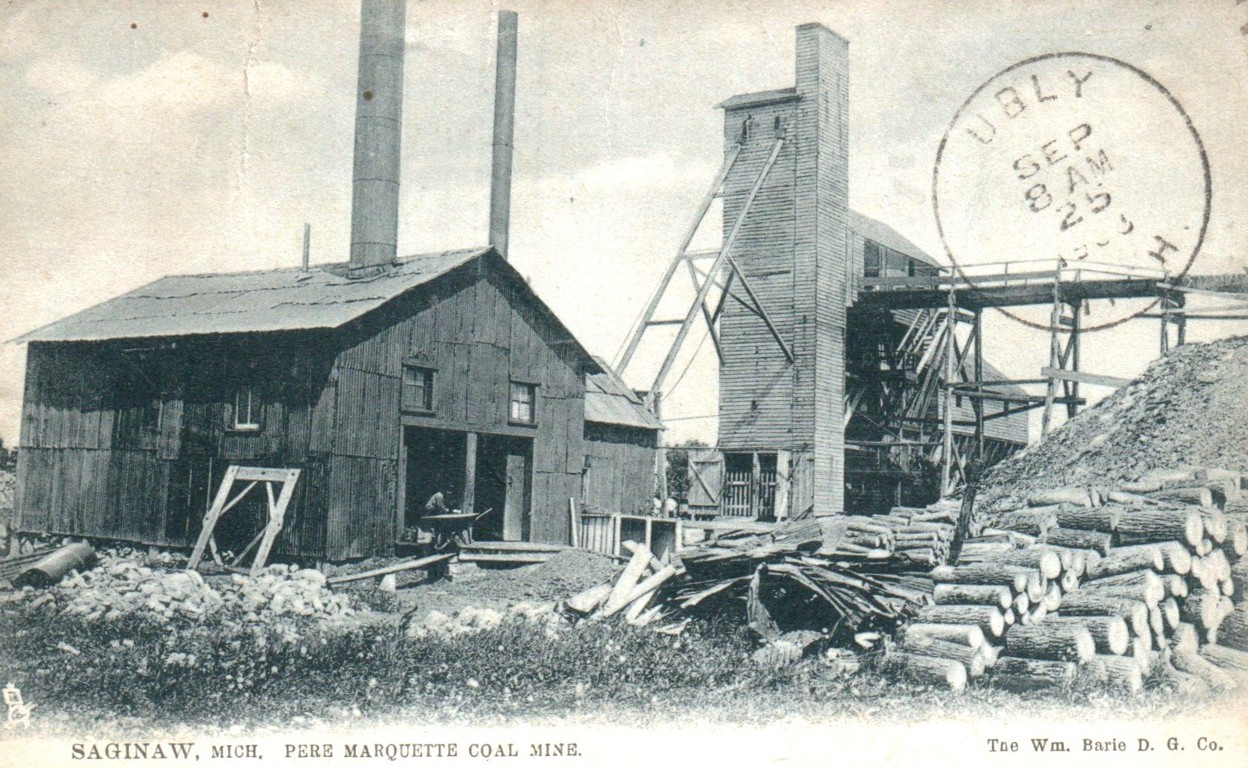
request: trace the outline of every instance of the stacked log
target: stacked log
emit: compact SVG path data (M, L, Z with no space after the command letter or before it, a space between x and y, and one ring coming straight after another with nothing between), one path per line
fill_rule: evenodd
M1070 550L1032 545L1018 547L1009 535L991 534L964 541L958 564L935 567L931 572L933 605L916 611L913 622L901 635L897 665L907 670L918 663L913 658L936 658L941 666L925 663L914 671L914 676L935 680L929 670L960 663L969 681L991 670L994 678L1017 679L1017 687L1028 687L1020 678L1034 673L1051 680L1065 680L1066 668L1055 664L1068 656L1083 660L1095 654L1095 641L1090 629L1073 625L1044 624L1045 616L1058 610L1068 586L1074 588L1087 564L1087 557ZM1037 515L1018 515L1014 522L1039 529L1053 513L1042 509ZM1118 628L1113 644L1124 645L1125 628ZM995 670L1003 660L1010 666L1006 673ZM956 650L946 643L956 641ZM1026 661L1040 662L1029 667Z
M954 531L954 516L949 510L905 507L894 507L887 514L871 516L847 515L821 519L823 539L818 555L845 560L898 560L902 565L911 564L931 567L947 562Z
M1068 664L1088 672L1079 678L1133 693L1141 689L1143 678L1157 665L1177 689L1231 688L1243 671L1234 668L1248 650L1248 558L1248 499L1243 495L1248 479L1222 469L1195 469L1155 473L1108 490L1062 488L1034 494L1015 510L999 508L989 530L1036 540L1020 547L1001 538L969 541L963 549L982 575L989 564L1038 567L1045 553L1083 553L1081 572L1070 556L1064 558L1049 605L1056 599L1061 603L1038 620L1032 607L1032 623L1017 622L999 637L1002 653L988 678L1010 688L1062 685L1070 676ZM1051 584L1054 580L1051 562L1043 572ZM989 593L967 589L962 580L964 596Z

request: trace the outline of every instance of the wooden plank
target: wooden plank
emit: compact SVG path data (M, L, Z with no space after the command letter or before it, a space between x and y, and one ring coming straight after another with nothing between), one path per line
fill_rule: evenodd
M478 441L478 433L469 431L466 435L466 445L464 478L463 513L475 513L475 499Z
M460 552L459 559L463 562L490 563L515 564L536 564L546 562L554 553L536 552L492 553L474 552Z
M539 552L554 553L570 549L569 545L564 544L518 541L475 541L467 544L460 545L459 550L464 551L495 552Z
M1128 385L1133 380L1123 378L1077 371L1059 369L1046 366L1042 368L1042 375L1066 381L1097 385L1118 388Z
M239 466L235 474L236 480L248 482L293 482L299 475L299 469L288 469Z
M403 562L368 571L327 578L327 583L331 585L337 585L400 572L424 568L441 563L446 562L455 557L455 553L445 553Z
M239 468L231 465L227 470L213 503L203 518L203 523L200 533L187 564L187 570L195 570L203 556L206 547L229 496L233 483Z

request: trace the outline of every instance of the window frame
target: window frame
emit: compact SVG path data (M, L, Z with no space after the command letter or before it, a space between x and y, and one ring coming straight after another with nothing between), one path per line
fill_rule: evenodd
M538 383L512 379L509 382L507 414L509 424L525 426L536 426L537 422ZM517 399L516 395L517 391L526 393L528 398L528 420L516 415L516 406L527 404L522 400Z
M436 412L435 384L437 376L437 370L430 366L412 362L404 362L401 381L400 406L403 411L424 414L432 414ZM406 396L409 387L415 388L415 384L409 382L409 374L421 373L423 383L420 388L420 402L410 402Z
M256 382L240 382L234 388L234 395L229 430L233 432L250 433L255 433L263 430L263 399L261 395L261 388ZM247 397L246 420L242 419L242 410L240 400L244 393Z

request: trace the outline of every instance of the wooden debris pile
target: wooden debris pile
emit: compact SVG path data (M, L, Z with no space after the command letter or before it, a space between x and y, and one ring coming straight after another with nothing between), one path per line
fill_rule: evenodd
M1006 688L1027 689L1069 685L1079 678L1130 692L1141 691L1145 677L1156 670L1180 689L1233 688L1248 670L1248 558L1248 478L1224 470L1196 469L1151 474L1113 489L1060 488L1034 493L1022 508L998 510L991 521L963 545L958 565L933 569L933 606L918 611L915 622L905 627L889 663L918 678L959 689L978 676Z
M637 626L646 626L671 616L674 611L665 601L658 599L661 591L669 589L674 578L685 573L684 567L679 563L661 561L644 545L627 540L621 545L632 554L628 562L615 580L588 588L564 601L561 606L566 613L574 617L592 620L602 620L621 615L628 623Z
M690 611L705 601L720 594L743 600L750 626L764 637L774 636L782 628L820 629L847 634L878 626L888 628L930 590L930 582L894 556L884 545L895 546L891 525L877 526L887 532L870 531L874 518L843 516L794 521L781 525L769 534L722 534L705 546L683 552L681 558L688 573L674 597L677 607ZM866 537L875 537L871 555L858 551Z
M812 646L810 633L846 642L862 630L890 629L932 591L930 579L880 545L896 546L893 531L904 527L891 520L872 530L858 520L815 519L783 523L764 533L754 525L722 532L705 545L681 551L678 564L661 562L643 547L627 541L632 558L617 580L588 589L566 601L567 613L596 620L622 614L628 622L641 626L679 618L683 613L734 611L760 636L782 650L800 653ZM884 555L865 555L859 548L884 551Z

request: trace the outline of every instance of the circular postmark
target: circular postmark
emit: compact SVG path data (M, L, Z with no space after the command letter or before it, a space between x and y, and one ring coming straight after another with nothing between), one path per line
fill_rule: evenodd
M1211 202L1211 177L1205 150L1191 119L1173 95L1153 77L1131 65L1103 55L1070 52L1042 55L1013 64L983 83L959 108L939 145L933 175L933 202L939 235L957 276L998 299L992 303L1009 316L1031 326L1049 331L1052 321L1038 294L1060 272L1063 283L1085 283L1068 295L1090 300L1083 304L1083 331L1116 326L1158 304L1155 283L1185 275L1197 257L1208 226Z

